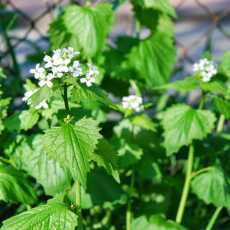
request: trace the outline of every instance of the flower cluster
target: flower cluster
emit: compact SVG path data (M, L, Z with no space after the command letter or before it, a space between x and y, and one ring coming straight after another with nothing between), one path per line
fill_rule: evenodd
M205 59L201 59L197 64L196 62L193 66L193 70L195 73L199 73L201 76L203 81L206 82L210 81L210 80L217 72L217 70L215 64L214 65L213 61L209 61L208 59L204 58Z
M133 95L129 95L131 96L126 96L122 98L122 104L123 108L128 109L135 110L133 111L140 112L142 109L143 111L143 99L139 96Z
M68 75L70 76L79 78L81 83L85 84L88 87L92 86L95 82L99 72L96 66L90 63L86 64L81 64L79 60L76 60L79 53L71 47L66 48L54 50L51 56L47 55L44 56L42 64L37 64L33 70L32 68L29 72L33 74L34 78L38 80L39 87L43 87L46 86L50 88L53 87L53 82L55 79L59 79L64 77ZM33 90L31 91L27 91L23 97L23 101L26 101L29 105L29 98L36 92ZM36 106L37 109L44 108L48 108L48 105L46 101L42 101L39 105Z

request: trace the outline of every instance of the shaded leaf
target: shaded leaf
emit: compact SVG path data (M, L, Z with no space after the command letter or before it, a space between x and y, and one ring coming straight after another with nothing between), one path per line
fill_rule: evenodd
M169 1L167 0L132 0L133 5L136 18L140 21L141 24L153 30L157 27L159 19L163 13L164 16L165 15L172 16L170 17L175 17L176 15L174 8L171 6Z
M118 171L117 170L118 165L117 164L118 158L116 153L112 146L109 142L104 139L101 139L98 144L95 152L92 156L92 160L93 160L100 166L104 167L108 174L112 175L117 182L120 182L119 175Z
M27 204L31 204L35 202L36 200L36 195L33 189L32 190L32 186L23 173L17 170L12 167L1 164L0 165L0 200L2 200L6 202L19 202Z
M176 15L175 11L171 4L170 4L169 0L132 0L133 4L138 5L144 8L149 8L157 10L161 12L161 13L168 14L170 16L175 17Z
M105 105L109 106L113 108L116 108L116 106L109 98L106 92L101 89L95 85L91 87L90 88L86 86L81 84L81 85L75 82L74 87L72 90L72 94L74 98L74 100L81 102L87 101L92 102L98 102Z
M38 183L39 183L43 186L45 191L47 195L54 195L63 192L66 188L70 187L71 179L67 171L60 166L58 162L52 159L49 159L47 154L42 148L42 142L43 140L41 135L37 135L33 140L31 145L25 141L18 147L17 146L16 152L13 159L15 160L17 167L24 170L30 175L36 179Z
M99 169L92 171L89 175L89 177L87 185L87 191L90 195L93 203L95 205L100 205L106 202L120 202L122 199L122 195L124 195L124 193L122 190L121 186L113 180L111 178L107 173Z
M224 115L227 119L230 118L230 101L222 99L223 98L218 97L214 97L213 100L216 110L220 113Z

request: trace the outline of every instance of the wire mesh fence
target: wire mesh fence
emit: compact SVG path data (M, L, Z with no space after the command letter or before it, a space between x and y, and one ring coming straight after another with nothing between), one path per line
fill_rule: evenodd
M2 0L1 3L5 8L1 7L0 14L0 65L6 68L14 74L20 72L20 76L25 76L28 72L30 66L27 60L28 55L44 51L48 46L47 32L49 23L52 19L63 6L70 3L70 1L62 0L24 1L26 0ZM214 54L217 58L226 50L230 49L230 5L228 0L220 0L216 1L212 0L205 1L197 0L174 0L172 2L176 9L178 14L175 24L176 41L178 53L178 66L185 66L185 70L196 58L198 58L206 47L210 46ZM125 33L131 29L133 23L132 19L131 8L129 4L125 4L117 10L117 24L112 34ZM8 29L4 24L7 17L11 17L11 25L7 25ZM17 26L12 26L16 20Z

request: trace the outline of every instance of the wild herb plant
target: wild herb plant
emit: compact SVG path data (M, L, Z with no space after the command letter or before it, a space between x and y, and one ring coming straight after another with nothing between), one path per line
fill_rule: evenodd
M219 229L228 229L230 222L228 211L230 210L229 157L229 131L228 120L230 116L229 92L230 66L230 53L226 52L218 63L213 62L211 56L206 54L194 64L191 74L182 80L170 81L176 62L176 52L172 21L177 15L167 0L132 0L132 4L135 18L136 30L134 36L121 36L109 39L118 2L91 4L87 1L85 5L68 5L50 24L49 35L51 47L30 72L32 76L24 84L25 90L21 106L16 110L13 105L14 99L5 97L7 77L1 74L0 107L0 162L0 190L2 230L107 229L145 230L150 229L213 229L216 223ZM188 97L195 91L200 92L199 97L191 101ZM148 34L144 39L140 36L143 28L148 29Z

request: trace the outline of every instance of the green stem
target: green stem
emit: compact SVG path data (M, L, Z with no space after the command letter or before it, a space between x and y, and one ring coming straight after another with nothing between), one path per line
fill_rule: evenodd
M81 186L80 181L76 181L76 191L75 196L76 212L78 216L78 229L81 230L83 229L82 220L81 202ZM68 101L68 88L66 84L64 84L63 89L64 91L62 96L64 101L66 111L68 114L69 116L70 112L70 109Z
M83 229L82 220L81 202L81 185L79 181L76 181L76 195L75 199L77 211L77 214L79 218L78 219L78 229L81 230Z
M129 194L128 202L126 212L126 230L131 230L132 216L132 207L131 202L132 202L131 200L132 194ZM131 178L131 183L130 185L131 189L131 193L133 192L134 182L134 173L132 173Z
M0 157L0 161L1 161L7 164L11 164L11 162L7 159L3 157Z
M66 111L69 115L70 111L68 100L68 90L67 92L68 89L66 84L62 87L64 88L64 92L62 96L63 96L63 98L65 106Z
M198 109L202 109L204 106L206 98L205 99L205 94L202 94L199 104Z
M15 79L16 89L17 90L18 90L20 86L20 78L21 72L20 74L20 69L16 56L15 51L11 43L11 40L9 36L8 37L8 32L6 27L3 24L2 27L2 33L5 40L6 45L9 51L9 53L11 57L13 68L15 72L15 76L18 78Z
M219 119L218 122L216 132L219 133L223 130L224 126L224 124L225 116L222 114Z
M192 179L200 174L209 170L213 168L210 166L208 167L206 167L192 173L190 179Z
M176 217L176 221L177 223L181 223L183 216L189 191L191 178L193 162L194 154L194 148L192 144L191 144L189 148L187 164L186 175L184 185L180 202Z
M139 21L137 19L135 23L136 37L139 38L140 37L141 27L141 25Z
M205 230L211 230L214 226L217 219L223 207L218 207L215 211L210 220Z

